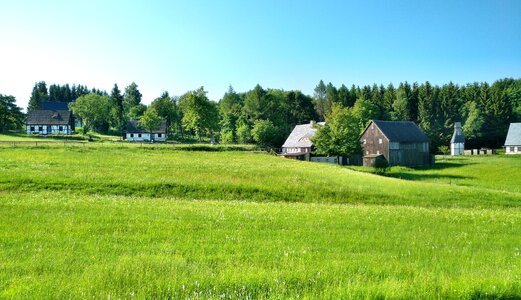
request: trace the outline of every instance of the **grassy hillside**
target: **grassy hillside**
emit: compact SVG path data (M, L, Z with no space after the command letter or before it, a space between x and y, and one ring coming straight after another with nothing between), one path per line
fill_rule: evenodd
M41 190L68 191L114 195L129 195L226 200L338 203L393 204L422 206L465 207L500 207L521 205L521 194L513 191L494 190L477 186L471 188L441 184L420 183L376 176L337 166L293 161L262 153L178 151L174 148L122 147L59 147L50 148L24 147L11 148L0 152L0 171L5 175L0 180L0 189L11 191L37 191ZM520 177L511 177L512 185L520 184Z
M0 147L0 267L0 298L248 298L453 298L521 298L521 225L520 221L521 193L514 188L521 183L519 177L501 178L501 185L483 186L482 182L498 177L471 173L488 162L458 160L459 167L417 171L404 168L401 172L452 175L456 172L468 178L463 183L429 182L425 176L416 181L382 177L337 166L292 161L257 152L232 151L224 152L182 151L175 148L103 146L89 147ZM495 165L509 173L519 170L517 157L498 157ZM489 172L496 172L491 163Z
M500 190L521 193L521 176L519 176L521 168L521 156L503 155L495 155L491 156L469 156L445 157L439 156L434 167L412 169L404 167L392 167L386 176L409 180L473 187L483 189ZM352 169L371 172L371 168L357 167L349 167Z

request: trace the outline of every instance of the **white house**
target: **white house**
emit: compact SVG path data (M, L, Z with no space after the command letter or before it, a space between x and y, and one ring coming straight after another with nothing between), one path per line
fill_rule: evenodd
M296 157L311 153L313 145L311 139L315 134L317 130L316 123L313 121L307 124L296 125L291 133L285 142L282 146L282 155L288 157ZM318 125L325 125L325 122L319 122Z
M505 145L505 153L508 154L521 154L521 123L511 123L509 127L509 129L505 142L504 147Z
M72 115L70 111L66 110L36 110L29 112L26 121L26 130L27 134L39 134L43 135L52 134L72 134L74 130L74 123Z
M459 122L455 122L454 125L454 132L452 136L451 143L451 154L452 156L459 155L463 155L464 153L464 147L465 139L463 134L462 131L461 123Z
M147 141L145 142L154 141L166 141L167 137L167 131L166 120L162 121L158 129L151 132L147 131L140 126L139 125L138 121L132 120L127 122L126 133L126 139L129 141Z

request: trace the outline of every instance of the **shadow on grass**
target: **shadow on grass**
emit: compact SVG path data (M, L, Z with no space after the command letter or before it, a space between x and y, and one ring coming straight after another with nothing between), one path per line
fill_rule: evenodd
M427 174L407 172L391 172L384 175L390 177L407 180L417 181L426 180L439 180L446 181L450 183L451 180L468 179L472 179L474 177L456 175L440 174Z

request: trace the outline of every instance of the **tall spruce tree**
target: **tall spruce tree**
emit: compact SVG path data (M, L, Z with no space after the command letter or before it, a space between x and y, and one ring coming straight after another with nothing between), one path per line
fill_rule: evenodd
M32 91L30 99L29 98L28 109L26 110L31 111L41 109L42 109L43 106L43 102L48 101L49 96L48 93L47 87L45 81L41 81L37 83L35 83L35 85Z

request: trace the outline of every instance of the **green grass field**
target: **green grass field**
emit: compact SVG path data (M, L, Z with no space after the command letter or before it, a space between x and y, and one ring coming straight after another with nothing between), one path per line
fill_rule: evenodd
M521 157L466 157L444 160L431 169L392 168L390 175L403 178L382 177L344 167L287 160L260 152L242 151L185 151L181 148L117 146L34 146L0 147L0 280L0 298L267 298L496 298L515 299L521 297L521 176L514 176L520 171Z

